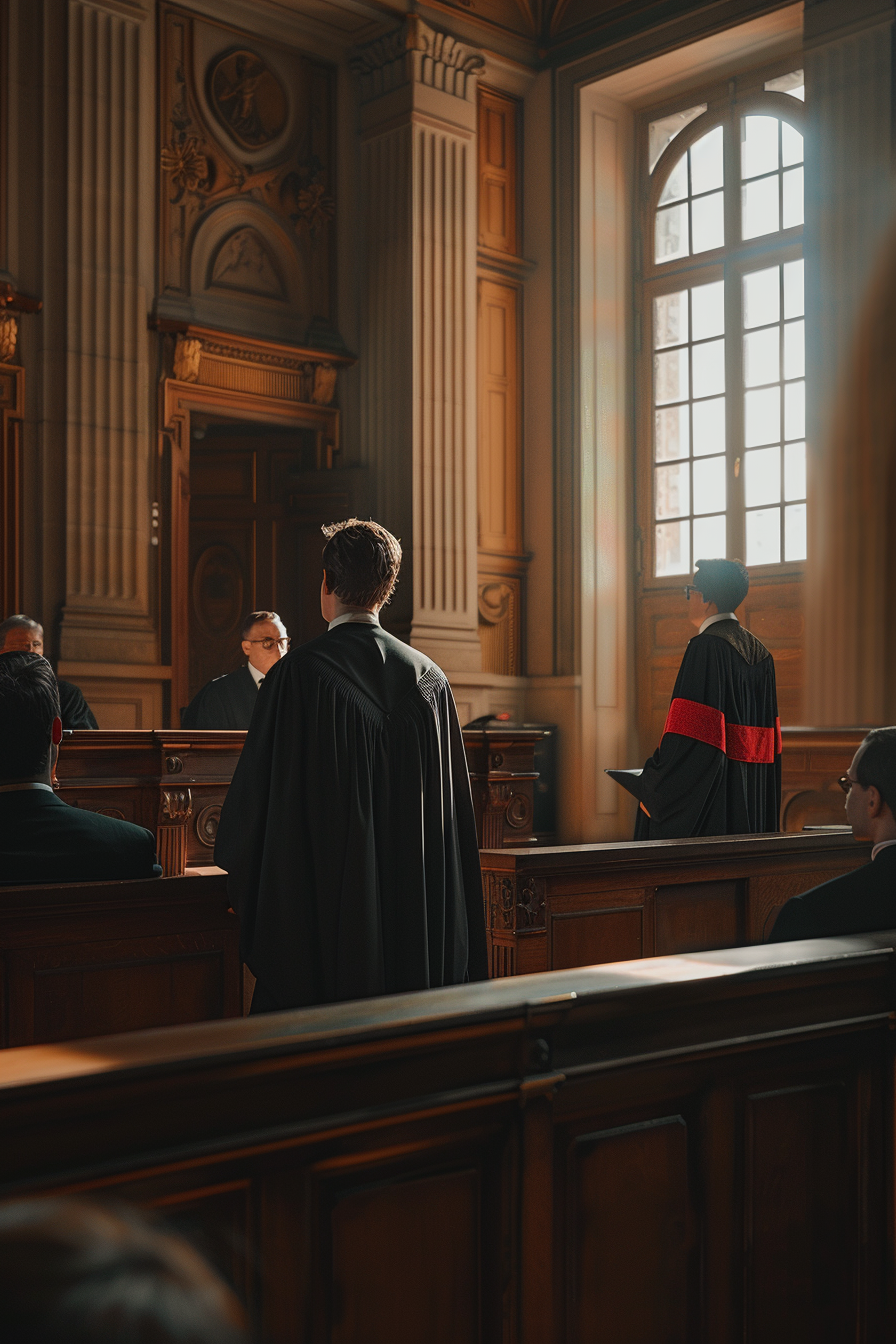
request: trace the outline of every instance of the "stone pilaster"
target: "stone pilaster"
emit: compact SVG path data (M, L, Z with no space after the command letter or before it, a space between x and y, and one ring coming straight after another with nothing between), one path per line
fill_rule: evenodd
M484 58L412 15L399 30L357 52L353 61L361 90L363 182L367 235L362 351L363 406L367 458L376 479L376 515L401 537L406 559L391 615L397 629L449 671L477 671L480 666L476 580L476 188L476 79Z
M147 353L147 296L144 284L152 253L152 165L146 153L147 135L151 138L151 91L146 85L151 66L152 22L141 5L68 2L68 45L66 445L66 596L62 620L60 656L65 661L153 663L157 658L150 592L151 389Z
M869 379L872 367L858 368L855 353L871 314L858 315L893 211L893 0L816 0L805 5L804 28L807 117L805 254L809 460L809 554L806 585L807 721L820 726L878 721L886 712L888 669L877 576L886 564L885 541L891 522L880 516L884 484L877 467L894 448L877 441L884 432L881 417L869 412L869 399L883 394Z

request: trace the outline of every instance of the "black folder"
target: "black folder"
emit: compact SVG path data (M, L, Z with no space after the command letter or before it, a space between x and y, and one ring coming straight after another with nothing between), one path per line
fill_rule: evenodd
M606 769L604 772L637 798L639 797L637 789L637 781L643 773L643 768L635 769Z

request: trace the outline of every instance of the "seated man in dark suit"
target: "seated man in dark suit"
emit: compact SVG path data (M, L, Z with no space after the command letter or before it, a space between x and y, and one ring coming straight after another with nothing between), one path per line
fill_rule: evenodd
M27 616L18 614L9 617L0 624L0 653L12 651L31 652L44 655L44 638L42 625ZM73 683L57 679L63 729L98 729L98 724L80 689Z
M872 863L831 880L789 900L779 912L769 940L775 942L843 935L896 928L896 725L870 730L857 750L847 774L838 781L846 792L846 815L856 837L873 840Z
M259 610L247 616L241 628L241 647L248 663L236 671L214 679L202 687L181 715L183 728L210 730L214 729L245 730L249 727L261 683L268 672L286 653L290 645L285 626L276 612Z
M148 878L162 875L155 861L155 840L151 833L141 827L66 805L53 791L51 780L62 732L57 684L48 661L31 652L0 653L0 884L8 885Z

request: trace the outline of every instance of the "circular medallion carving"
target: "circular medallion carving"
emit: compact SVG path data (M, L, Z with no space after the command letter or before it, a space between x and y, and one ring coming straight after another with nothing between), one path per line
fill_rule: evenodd
M505 810L505 817L509 826L520 829L530 826L532 817L532 805L526 794L514 793L511 798Z
M492 768L500 768L503 764L504 759L502 753L497 752L492 754L491 763Z
M272 143L283 131L287 121L289 109L287 96L279 80L262 58L252 51L240 49L228 52L216 60L209 69L208 88L212 109L227 133L240 145L249 150L263 147Z
M195 614L204 633L216 639L227 636L238 628L243 609L244 586L241 565L235 552L225 545L214 545L206 548L197 559L193 572L192 595Z
M195 830L197 837L202 844L210 848L214 846L221 814L221 805L207 805L199 813L195 821Z

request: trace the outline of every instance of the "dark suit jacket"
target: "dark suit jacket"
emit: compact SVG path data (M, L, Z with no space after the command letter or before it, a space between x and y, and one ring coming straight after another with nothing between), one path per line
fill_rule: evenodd
M155 863L155 839L149 831L125 821L104 816L70 806L51 792L42 789L0 793L0 885L10 885L148 878L161 875L161 868Z
M896 846L890 846L880 852L873 862L829 881L787 901L779 913L769 940L775 942L844 935L896 928Z
M68 729L98 729L98 724L80 689L72 683L57 679L63 728Z
M248 729L258 695L258 689L248 667L244 666L235 672L213 680L200 690L182 714L182 728L211 729L243 730Z

